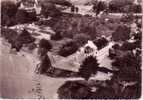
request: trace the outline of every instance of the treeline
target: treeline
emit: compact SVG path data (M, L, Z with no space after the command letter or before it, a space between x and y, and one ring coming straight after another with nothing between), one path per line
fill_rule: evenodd
M134 0L111 0L109 3L109 4L103 1L92 1L93 6L93 10L97 12L97 14L99 10L102 11L102 10L106 10L111 13L130 13L128 12L137 13L141 13L142 11L142 9L141 2L140 2L137 4L134 3Z

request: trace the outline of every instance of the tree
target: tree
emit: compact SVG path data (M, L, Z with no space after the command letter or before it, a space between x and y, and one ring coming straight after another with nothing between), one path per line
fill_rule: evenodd
M59 40L63 38L61 32L59 32L51 36L51 39L54 40Z
M96 73L98 69L99 65L97 61L96 57L90 56L85 59L80 67L79 71L79 75L81 75L81 77L82 77L86 80L88 80L91 75Z
M50 67L51 69L52 65L50 59L47 54L43 55L41 58L41 62L39 68L39 70L37 70L41 73L39 74L45 74Z
M120 26L118 26L116 30L112 33L112 37L114 41L124 41L129 39L130 37L130 30L131 32L130 28L124 25Z
M137 58L139 57L135 57L131 51L127 51L121 56L116 58L114 62L112 64L113 66L119 69L116 75L118 78L119 76L120 81L128 81L126 82L131 81L136 81L140 80L141 72L141 68L140 70L141 66L141 63L139 59Z
M18 7L17 4L11 1L2 1L1 4L1 22L2 20L1 24L4 25L8 26L13 25L15 25L16 24L15 15L17 11Z
M75 40L76 42L77 43L79 47L85 45L83 44L87 43L87 41L91 39L90 36L83 33L79 33L81 34L75 34L73 38L74 42Z
M75 41L72 41L68 42L61 47L59 53L59 55L66 57L74 53L78 50L78 47Z
M27 44L31 43L35 41L35 38L31 36L31 34L25 29L23 30L22 31L17 37L16 41L18 41L22 43L23 44Z
M98 50L102 49L104 47L108 44L108 40L104 37L100 37L102 38L96 39L94 41L95 44L98 48Z
M47 54L47 53L51 48L52 50L52 46L50 42L48 41L50 40L42 39L41 39L39 43L39 47L38 52L41 57Z
M126 42L123 43L121 47L121 50L127 51L128 50L132 50L136 48L136 47L134 43L131 43L126 41Z
M59 88L57 92L58 94L59 99L89 99L90 88L85 84L82 83L77 81L68 81L66 82Z
M55 4L48 1L44 2L41 2L41 8L42 6L41 13L42 14L46 17L50 17L48 16L53 17L57 17L61 15L61 14L60 10L56 8Z
M109 8L111 12L123 12L125 11L121 8L123 8L128 5L132 5L134 1L135 0L111 0L109 4Z

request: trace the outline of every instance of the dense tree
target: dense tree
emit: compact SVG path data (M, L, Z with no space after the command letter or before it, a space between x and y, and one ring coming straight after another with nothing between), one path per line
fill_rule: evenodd
M17 24L16 23L15 19L15 15L17 11L18 7L16 3L8 0L9 1L1 1L1 24L4 25L8 26L13 25Z
M68 81L62 85L58 90L57 92L58 94L59 99L89 99L90 88L86 85L80 82L76 81Z
M88 43L86 42L92 38L88 35L82 33L80 34L75 34L73 38L74 41L77 41L75 42L79 45L77 46L82 46L86 43Z
M33 8L33 11L29 12L27 10L23 9L18 9L17 13L16 14L16 19L17 23L21 24L25 23L29 23L35 21L37 21L36 12Z
M141 63L139 59L137 58L139 57L135 57L133 53L131 51L127 51L121 56L116 58L116 60L111 64L114 66L119 69L117 76L123 81L136 81L140 79L141 69Z
M31 36L31 34L25 29L22 30L22 31L17 37L16 41L18 41L22 43L22 44L26 44L31 43L35 41L35 38Z
M54 40L59 40L63 38L62 33L60 32L57 33L51 36L51 39Z
M120 26L118 26L118 27L112 34L112 39L115 41L124 41L129 39L130 37L130 28L124 25Z
M99 65L97 61L96 57L90 56L86 58L83 62L81 66L80 65L79 73L81 76L82 77L86 80L88 80L89 79L91 75L96 73L98 69L96 69L100 66Z
M52 66L51 62L47 54L43 54L45 55L42 55L40 59L41 59L41 62L39 66L37 67L39 67L38 72L41 74L45 74L48 70L48 68L49 70Z
M59 53L59 55L66 57L74 53L78 50L78 47L76 43L77 42L71 41L69 42L68 42L61 47Z
M48 1L44 2L41 2L41 8L42 6L41 13L42 14L46 17L50 17L48 16L53 17L57 17L61 15L61 11L60 10L56 8L55 4Z
M111 0L109 4L109 8L111 12L123 12L124 10L122 8L128 5L132 5L134 0Z
M41 39L39 43L39 47L38 52L41 57L47 54L47 53L51 48L52 50L52 46L50 42L48 41L50 40L42 39Z
M104 47L108 44L108 40L104 37L100 37L102 38L96 39L94 41L95 44L98 48L98 50L102 49Z

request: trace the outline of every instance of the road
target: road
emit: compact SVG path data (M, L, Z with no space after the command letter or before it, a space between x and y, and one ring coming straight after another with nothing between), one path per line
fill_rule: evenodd
M28 58L28 57L13 53L9 53L10 48L9 48L8 44L3 42L1 38L0 41L0 46L1 50L0 55L0 86L1 84L0 91L1 96L0 98L7 98L11 99L20 98L36 98L34 99L43 98L55 98L56 92L59 87L65 82L65 79L50 78L50 77L39 75L38 75L34 73L33 74L35 66L33 62L34 60L32 61L26 58Z

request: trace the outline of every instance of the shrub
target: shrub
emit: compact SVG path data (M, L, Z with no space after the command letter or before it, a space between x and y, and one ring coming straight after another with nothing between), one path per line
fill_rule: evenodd
M59 55L66 57L74 53L78 50L78 47L76 43L77 42L71 41L69 42L68 42L61 47L59 53L58 51Z
M83 46L86 42L87 44L87 41L91 39L90 36L83 33L79 34L75 34L73 38L73 39L77 44L79 46Z
M22 43L23 44L27 44L31 43L35 41L35 37L34 39L29 32L25 29L17 36L16 42L17 41L18 41Z
M62 33L64 37L73 38L75 34L82 33L90 36L92 39L96 37L97 33L96 35L96 27L95 27L97 23L97 19L96 21L93 17L89 17L78 15L73 15L75 14L71 15L67 14L62 14L62 15L59 19L55 21L54 25L52 27L53 30L57 33L61 32Z
M51 36L51 39L54 40L58 40L62 39L63 36L62 35L60 31L59 33L57 33Z
M124 41L129 39L130 37L130 28L124 25L122 26L118 26L118 27L112 34L112 39L115 41Z
M16 19L17 23L21 23L20 24L32 22L37 20L36 14L35 10L34 10L30 12L27 11L23 9L19 9L16 14Z
M127 5L132 5L134 1L132 0L112 0L111 2L110 0L109 7L110 11L113 12L125 12L123 11L125 10L121 9Z
M39 47L42 48L44 48L48 50L52 49L52 46L50 42L48 41L50 40L42 39L41 39L39 43Z
M121 81L136 81L140 79L140 77L139 79L141 72L140 74L141 70L140 67L141 69L141 63L139 59L138 61L138 58L133 55L134 54L128 51L122 56L117 58L116 58L114 62L113 61L112 65L119 69L117 75L117 77L119 77Z
M98 39L96 39L94 40L94 44L97 46L98 50L102 49L104 47L108 44L108 40L106 38L102 37Z
M99 65L97 61L96 57L90 56L85 59L80 67L79 71L79 75L85 79L86 80L88 80L91 75L96 73L98 69L96 69L100 66Z
M5 28L1 28L1 33L2 37L3 37L9 41L10 42L14 41L16 38L18 34L17 32L11 29Z
M41 2L41 8L42 6L41 13L42 14L46 17L50 16L51 17L57 17L61 15L61 13L59 9L57 9L55 5L53 5L55 4L50 2L46 1L48 2Z
M123 22L133 22L134 18L134 17L133 13L128 13L124 15L123 15L120 20Z
M121 50L125 50L123 51L128 50L132 50L136 48L135 44L133 43L128 42L124 42L121 47Z
M89 97L88 97L90 92L90 88L84 84L77 81L78 82L74 81L68 81L65 83L59 88L57 93L58 93L59 100L60 99L89 99Z
M14 25L16 24L15 15L17 11L18 7L19 6L15 5L17 4L11 1L2 1L1 4L1 25L9 26Z
M52 67L50 59L47 54L46 54L42 56L40 65L39 70L40 74L45 74L50 67Z

